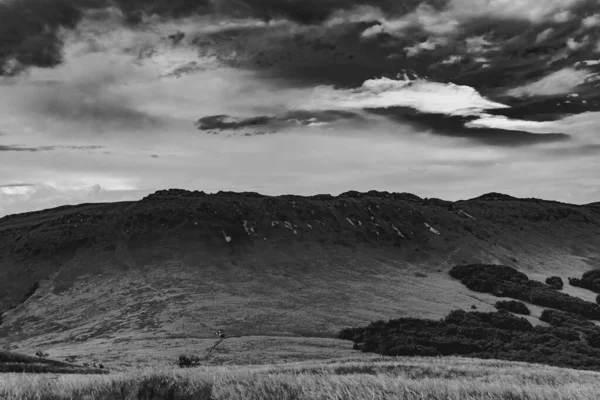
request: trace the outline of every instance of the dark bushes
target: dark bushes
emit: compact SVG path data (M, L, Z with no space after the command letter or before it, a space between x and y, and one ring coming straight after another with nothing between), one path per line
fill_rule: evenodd
M585 301L581 299L555 290L542 282L531 280L524 274L511 267L496 265L473 264L475 265L461 265L453 267L449 272L452 277L458 279L470 289L476 291L490 293L500 297L508 297L541 306L566 311L589 318L600 320L600 305L595 303Z
M510 300L508 301L496 301L495 307L500 310L504 310L519 314L526 315L530 315L530 311L525 304L519 301Z
M600 293L600 269L593 269L595 270L588 271L583 274L581 279L573 278L569 278L569 282L572 286L581 287L587 289L596 293Z
M199 357L198 356L194 356L180 355L178 360L178 364L180 368L190 368L199 366L201 361Z
M564 284L561 278L557 276L551 276L553 277L549 277L545 280L546 284L557 290L562 290L564 286Z
M381 321L359 328L349 328L340 332L339 338L354 341L356 349L390 356L409 355L413 356L466 355L470 357L532 362L571 368L600 370L600 329L591 322L580 316L554 310L544 311L543 320L549 323L551 327L533 326L527 320L503 310L494 313L468 312L458 310L450 313L445 319L436 321L406 318L385 322Z
M50 355L47 353L45 353L41 350L37 350L35 354L37 356L35 357L42 358L46 358Z

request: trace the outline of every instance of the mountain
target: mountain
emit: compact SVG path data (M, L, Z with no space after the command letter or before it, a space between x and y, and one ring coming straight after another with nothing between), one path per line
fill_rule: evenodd
M482 294L475 295L447 274L452 266L465 263L498 263L513 266L537 280L555 274L565 279L600 265L600 209L593 205L574 205L536 199L520 199L496 193L458 202L422 198L408 193L349 192L336 196L265 196L255 193L215 193L163 190L135 202L78 205L8 216L0 219L0 293L0 345L24 354L43 347L54 358L68 354L122 354L158 346L175 352L187 346L211 348L217 329L239 339L234 350L242 353L250 338L263 337L304 345L313 337L312 351L338 346L328 338L344 327L364 325L374 320L413 316L439 319L453 309L476 307L491 311L494 303ZM593 301L593 294L573 287L565 288Z

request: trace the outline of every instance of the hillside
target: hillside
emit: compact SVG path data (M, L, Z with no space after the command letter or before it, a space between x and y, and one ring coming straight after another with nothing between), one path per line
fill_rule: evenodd
M3 312L0 328L0 346L29 354L37 348L45 348L53 358L76 354L116 362L127 354L160 359L157 347L171 358L190 347L211 354L213 361L231 360L257 346L264 350L266 362L299 359L304 350L316 357L349 354L352 344L339 345L332 337L342 328L362 325L381 319L406 317L443 318L453 309L477 306L480 311L493 311L493 295L472 292L448 276L448 269L457 264L486 263L514 266L534 279L544 280L548 276L575 277L600 264L600 208L532 199L520 199L493 193L467 201L450 202L437 199L422 199L412 194L379 192L351 192L337 195L267 197L254 193L206 193L171 190L158 192L136 202L79 205L0 218L0 308ZM593 302L596 294L566 285L565 291ZM212 353L216 330L221 329L229 338ZM275 354L274 347L282 351L280 359Z

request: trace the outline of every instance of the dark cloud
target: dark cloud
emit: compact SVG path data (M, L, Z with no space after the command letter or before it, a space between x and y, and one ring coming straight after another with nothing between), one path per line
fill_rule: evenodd
M62 44L59 33L61 29L72 29L76 27L87 12L105 10L111 7L117 7L123 14L126 23L135 24L141 22L143 16L156 14L167 17L179 17L201 13L205 14L212 11L212 0L6 0L0 3L0 75L15 75L28 66L52 67L62 63ZM101 19L107 17L101 11L90 15L91 18Z
M227 115L216 115L214 116L209 116L201 118L196 122L196 127L201 130L224 130L228 129L237 130L249 127L266 126L275 119L274 117L260 116L242 119L235 118Z
M95 150L102 149L102 146L64 146L60 145L52 146L42 146L32 147L17 145L0 145L0 152L30 152L51 151L60 149L75 150Z
M245 18L260 18L266 20L282 18L301 23L310 24L321 22L339 10L347 10L360 5L374 6L394 15L408 12L418 6L424 0L413 0L402 2L390 0L193 0L7 0L0 3L0 75L14 75L29 66L52 67L62 62L62 44L59 33L61 28L72 29L76 27L86 13L92 18L103 18L102 12L89 15L89 11L102 11L114 6L121 11L124 17L124 22L135 25L143 21L144 16L158 15L163 17L174 18L201 14L205 15L214 13ZM447 0L426 0L440 8Z
M128 23L133 24L139 24L145 15L157 15L174 18L188 16L198 14L207 14L213 12L214 0L113 0L111 3L120 9L123 13Z
M35 187L35 184L27 183L14 183L10 184L0 184L0 188L14 188L31 187Z
M17 73L19 68L14 66L7 68L7 62L14 60L19 64L27 66L52 67L62 62L62 45L58 33L61 28L73 29L83 17L84 10L105 6L105 1L99 0L7 0L0 3L0 75Z
M353 112L333 110L314 111L302 110L292 110L280 116L258 116L247 118L238 118L227 115L218 115L202 117L196 123L196 127L201 130L214 134L224 131L238 131L247 136L251 136L277 132L284 129L300 125L309 126L312 124L326 124L338 121L346 121L351 120L357 122L363 119Z
M305 24L315 24L325 21L337 11L350 10L359 6L368 6L377 7L390 16L397 16L409 13L422 4L428 4L437 10L442 8L449 2L445 0L406 0L402 1L392 0L220 0L216 0L216 7L219 12L242 17L253 17L268 20L281 18Z
M240 27L221 31L210 36L208 41L197 44L209 45L216 49L223 63L231 66L255 70L267 79L274 80L280 79L289 83L303 85L328 84L354 88L373 76L387 76L394 77L403 69L410 70L411 64L399 49L413 42L413 39L395 39L383 37L367 40L360 38L363 31L379 23L377 21L342 24L327 28L316 26L301 28L289 34L287 27L261 28L248 28Z
M56 148L53 146L30 147L26 147L17 145L0 145L0 152L29 152L48 151L53 150Z
M442 37L444 43L431 47L418 47L435 36L425 22L421 21L410 26L397 35L381 30L379 34L364 36L365 31L406 15L427 3L430 16L449 7L449 0L82 0L10 0L0 4L0 74L13 74L30 65L50 67L62 62L62 47L58 33L61 28L71 29L77 25L87 10L99 11L111 6L119 9L129 24L140 23L145 15L159 15L166 18L210 14L267 20L284 19L301 24L293 27L276 25L226 28L190 40L199 47L214 50L222 63L234 67L257 71L259 76L268 81L301 86L330 85L349 88L358 87L368 79L380 77L396 78L405 74L409 77L425 77L429 80L471 86L487 97L515 107L509 110L496 110L495 114L539 120L555 120L566 114L595 110L600 106L596 101L567 102L553 99L537 99L535 104L502 97L508 89L531 82L591 57L593 48L600 38L600 29L581 32L581 19L600 9L596 2L586 1L571 9L572 17L559 23L552 19L535 22L526 19L511 19L493 14L463 19L456 30ZM34 104L38 111L56 118L97 124L100 128L107 123L137 129L158 126L162 121L138 110L126 100L98 96L99 89L75 88L73 93L53 95ZM380 8L386 19L369 21L321 24L340 11L349 11L361 6ZM490 43L484 50L472 52L467 40L480 36ZM172 72L173 77L201 68L193 62ZM568 50L567 40L581 41L586 44L575 51ZM237 121L242 125L260 125L259 120ZM419 50L411 53L405 49L416 46ZM571 51L564 57L556 57L563 51ZM100 11L93 18L106 18ZM173 35L174 40L182 40L183 36ZM446 62L456 56L460 61Z
M509 105L511 108L496 109L486 110L486 112L493 115L504 116L508 118L515 119L538 121L557 121L569 115L579 114L591 110L596 110L600 109L600 95L594 93L588 96L582 95L575 97L556 96L536 97L530 97L522 99L504 97L500 99L503 103Z
M367 109L366 111L378 115L385 116L395 121L408 124L420 130L430 131L436 135L469 139L471 141L489 145L511 147L531 145L539 143L545 143L569 140L571 136L561 133L538 134L525 131L513 130L508 130L486 127L468 128L465 124L478 118L474 117L454 116L439 114L428 114L419 112L411 108L403 107L389 107L391 108Z
M222 56L222 62L232 66L256 70L266 79L307 86L324 84L347 88L360 86L365 80L378 77L394 78L405 73L439 82L450 82L473 87L486 96L498 101L507 90L539 79L573 65L577 61L597 58L593 52L600 37L600 29L581 32L581 21L584 16L600 9L597 3L587 1L572 9L569 20L558 22L551 17L540 22L522 18L510 19L504 16L493 14L463 19L456 31L441 36L442 44L409 55L406 49L436 37L426 26L410 26L398 35L392 35L383 30L380 34L364 37L364 32L385 22L376 20L329 25L308 26L286 33L286 27L236 28L216 33L209 42ZM290 10L286 18L291 19L296 2L266 1L239 1L241 13L258 8L265 10ZM572 105L556 107L549 101L542 105L547 109L535 111L538 118L571 113ZM319 9L326 16L331 9L343 9L336 1L322 1ZM467 42L476 37L482 37L490 45L475 51ZM394 13L403 14L392 5L370 3L385 10L390 19ZM595 110L598 106L588 102L579 105L573 112ZM567 44L569 40L584 41L586 45L575 51L571 50ZM414 9L412 2L404 12ZM298 19L312 20L320 18L307 17ZM457 57L459 61L447 62L453 57ZM347 1L354 6L361 2Z

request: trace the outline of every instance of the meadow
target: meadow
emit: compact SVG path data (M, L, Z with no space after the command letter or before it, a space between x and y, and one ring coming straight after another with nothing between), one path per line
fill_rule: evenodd
M316 362L312 361L289 364L261 366L202 366L197 368L155 367L103 375L0 374L0 398L14 400L57 400L61 399L104 400L138 399L197 400L253 399L257 400L380 399L426 399L430 400L509 399L563 400L594 399L600 391L600 373L574 370L522 363L452 357L425 358L421 357L380 358L367 361L354 359L339 359Z

